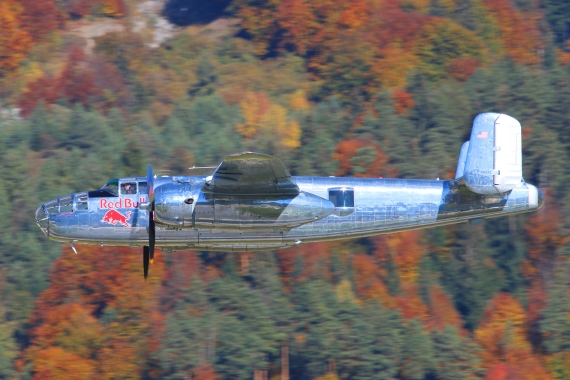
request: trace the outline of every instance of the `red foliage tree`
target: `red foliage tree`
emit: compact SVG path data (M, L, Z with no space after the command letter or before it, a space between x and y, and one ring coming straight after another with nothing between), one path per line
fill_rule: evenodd
M372 141L357 138L341 141L337 146L333 158L339 161L339 170L336 174L340 176L351 175L357 177L384 176L389 176L395 172L386 166L390 158Z
M451 61L446 65L450 75L457 79L461 81L465 81L481 66L481 62L475 58L471 57L461 57L455 59Z
M392 94L392 98L394 101L394 107L397 114L406 114L406 112L414 107L415 105L412 94L411 94L406 91L402 89L395 89Z
M42 101L47 105L55 103L60 97L66 100L71 104L80 103L85 106L92 105L101 111L105 112L114 107L126 105L130 101L130 96L122 76L116 67L97 56L88 56L79 46L74 46L70 52L64 68L58 77L42 77L33 82L29 83L18 103L22 110L21 114L25 117L29 116L35 107Z
M63 13L59 9L54 0L19 0L22 5L24 10L21 16L22 22L22 28L27 31L35 42L39 41L46 37L52 31L63 28L65 20Z
M490 367L485 376L485 380L521 380L521 379L516 372L512 367L505 363L500 362L495 364L491 367Z
M218 374L215 371L212 367L212 366L208 364L205 364L200 366L193 371L195 376L191 377L195 380L218 380L219 378Z
M38 105L42 101L46 106L54 103L59 99L57 78L49 76L44 76L33 82L29 83L25 91L22 96L18 101L18 105L21 109L20 113L23 117L27 118Z
M79 46L74 46L71 50L64 68L59 78L58 89L61 94L71 103L81 103L86 107L92 97L101 95L100 90L96 85L95 80L88 67L87 58L83 50Z

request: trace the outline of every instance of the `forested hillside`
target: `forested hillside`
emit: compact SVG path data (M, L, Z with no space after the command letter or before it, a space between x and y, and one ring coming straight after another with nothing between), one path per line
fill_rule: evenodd
M361 379L437 380L466 379L570 379L570 255L570 3L564 0L185 0L154 1L118 0L0 0L0 376L6 379L285 379L314 380ZM139 249L79 246L79 254L45 238L35 224L34 211L41 203L65 194L101 187L109 178L144 174L147 163L173 174L192 174L187 167L217 165L225 155L250 149L279 157L294 175L421 178L453 178L461 144L468 139L474 116L487 111L504 112L522 123L524 178L546 192L547 204L536 213L495 219L474 227L466 224L332 243L319 243L282 251L258 253L158 252L148 282L142 279Z

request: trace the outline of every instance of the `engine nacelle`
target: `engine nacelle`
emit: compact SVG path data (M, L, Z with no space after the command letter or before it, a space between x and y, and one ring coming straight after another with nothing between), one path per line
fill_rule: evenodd
M190 214L190 221L193 210L194 196L192 191L192 187L190 183L168 183L156 187L154 191L155 197L155 212L154 216L156 221L163 224L181 227L188 226L185 220Z
M185 228L199 227L204 228L234 228L238 229L261 228L290 228L315 221L330 215L334 212L334 206L331 201L310 193L302 192L296 195L287 194L265 195L240 195L218 194L210 192L204 192L188 183L172 183L159 186L155 189L155 220L162 224Z

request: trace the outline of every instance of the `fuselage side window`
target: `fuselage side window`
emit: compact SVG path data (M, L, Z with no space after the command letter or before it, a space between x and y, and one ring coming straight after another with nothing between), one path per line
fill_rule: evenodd
M148 182L138 182L138 188L139 194L148 194L147 183Z
M121 195L133 195L137 193L137 182L122 182L120 186L121 191Z
M354 208L354 190L347 188L337 188L335 189L329 189L329 200L333 203L336 208L348 208L346 207Z

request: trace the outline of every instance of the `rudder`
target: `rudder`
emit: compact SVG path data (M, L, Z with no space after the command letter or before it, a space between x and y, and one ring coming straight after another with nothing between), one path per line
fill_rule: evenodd
M520 185L522 177L521 125L517 120L507 115L498 113L484 113L477 116L474 121L470 139L467 150L463 172L463 178L468 188L472 191L479 194L493 194L504 193L511 190Z

